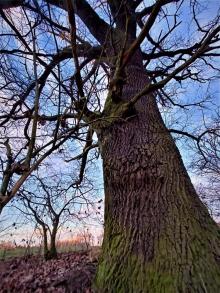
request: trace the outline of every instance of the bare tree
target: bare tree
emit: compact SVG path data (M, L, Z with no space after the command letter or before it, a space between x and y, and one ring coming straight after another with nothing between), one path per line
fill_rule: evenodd
M19 151L15 157L7 139L3 141L6 154L3 163L7 171L2 176L7 179L17 158L21 156L20 164L27 162L31 148L33 162L43 149L44 153L41 158L48 156L48 145L39 148L35 138L35 152L33 146L33 136L27 135L38 121L47 131L46 137L49 138L50 153L68 139L67 148L75 137L78 141L84 140L84 150L79 156L84 167L89 149L98 146L86 138L86 133L96 133L103 161L105 194L105 229L102 254L97 273L95 285L98 292L158 292L163 291L178 292L218 292L220 285L219 250L220 238L219 229L200 200L191 182L170 132L179 133L179 129L168 130L161 116L162 108L197 108L207 103L206 99L190 98L186 103L178 89L189 83L202 84L216 77L219 73L216 59L219 55L219 5L216 1L216 15L203 19L209 5L207 1L157 0L148 5L147 0L101 1L71 0L63 1L50 0L39 3L35 1L3 1L0 5L3 9L15 6L19 8L1 11L3 31L1 35L2 40L10 36L16 43L15 47L12 41L2 48L3 58L7 59L2 69L3 108L1 118L1 125L10 141L7 131L14 125L23 125L24 141L28 145L27 150L22 147L23 157ZM3 207L15 194L13 186L12 192L1 192L1 203ZM36 61L33 70L28 69L27 63L30 58ZM19 24L14 15L22 15ZM23 69L26 78L17 75ZM28 176L33 169L22 170ZM181 134L192 135L187 131L181 129ZM25 82L30 75L32 82ZM102 96L107 90L107 98ZM38 112L36 105L39 99ZM197 142L201 138L194 137Z
M25 215L28 219L33 221L42 229L44 249L44 256L46 260L58 257L57 256L56 239L58 230L63 228L65 223L71 221L75 222L85 221L92 214L96 212L96 206L94 198L92 195L93 191L92 185L82 188L71 188L72 183L67 183L67 177L62 179L58 177L48 177L43 178L32 175L23 188L18 192L18 199L14 204L15 207Z
M210 120L206 121L204 116L204 123L202 135L201 134L193 147L193 159L190 166L191 170L202 178L201 182L197 185L198 192L201 198L206 204L209 208L212 214L216 219L219 223L220 209L220 117L219 108L217 108L216 112Z

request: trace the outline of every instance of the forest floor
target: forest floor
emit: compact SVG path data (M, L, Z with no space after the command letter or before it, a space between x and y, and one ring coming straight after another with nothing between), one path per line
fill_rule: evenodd
M90 252L72 252L68 253L63 253L59 254L58 259L46 261L40 256L29 256L10 259L11 260L0 261L0 293L15 292L34 292L38 293L45 292L58 292L87 293L92 292L91 285L94 278L97 265L97 251L95 255Z

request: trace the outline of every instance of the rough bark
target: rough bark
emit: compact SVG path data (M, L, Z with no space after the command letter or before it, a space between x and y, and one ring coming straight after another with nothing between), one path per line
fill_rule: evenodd
M43 227L43 237L44 251L44 258L47 259L48 253L49 251L48 246L47 231L46 227L43 226L42 229Z
M180 154L172 138L162 121L154 96L142 97L135 106L136 116L126 121L120 121L112 123L104 128L99 135L103 161L104 171L105 201L105 226L103 250L96 277L95 287L97 292L213 292L218 292L220 288L220 233L218 227L211 218L207 210L198 197L183 164ZM140 62L132 62L127 68L126 84L123 88L122 99L128 100L144 87L148 81Z

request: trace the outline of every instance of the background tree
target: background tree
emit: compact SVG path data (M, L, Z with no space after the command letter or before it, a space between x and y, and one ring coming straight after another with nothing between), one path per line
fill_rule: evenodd
M97 204L98 198L95 203L95 197L92 184L87 184L80 188L76 188L72 187L72 182L68 181L68 176L63 176L62 180L59 176L44 177L32 175L18 194L18 198L14 205L24 215L30 220L34 221L42 230L44 249L44 256L46 260L54 258L57 258L57 252L56 243L58 230L63 229L66 222L83 222L98 211Z
M193 154L194 158L190 166L193 171L201 177L201 179L197 186L198 192L202 199L208 206L213 217L219 222L220 210L220 121L219 108L216 108L216 112L213 114L212 118L207 121L204 118L204 129L203 134L199 136L193 149Z
M38 74L33 87L36 93L37 84L41 83L41 91L32 99L27 87L21 90L26 95L12 96L10 105L6 104L1 125L9 129L8 123L14 120L24 121L24 107L28 106L35 113L27 116L32 121L50 121L55 121L55 141L62 132L60 127L68 118L79 139L78 133L84 132L83 139L88 131L96 132L103 161L105 193L105 228L102 257L99 264L95 286L97 291L104 292L120 291L127 292L151 292L170 291L191 292L218 291L220 286L219 249L219 229L200 200L191 182L174 141L161 116L161 107L196 108L209 101L200 97L184 99L180 90L191 83L198 84L215 78L219 71L214 58L219 56L219 7L216 7L216 15L205 20L201 17L207 8L206 1L185 1L157 0L148 5L148 1L84 1L61 1L50 0L39 3L34 1L3 1L0 7L5 8L22 5L18 10L23 17L23 22L34 26L37 50L29 49L28 44L34 40L27 31L21 32L11 15L17 10L1 12L4 25L13 39L19 40L20 47L11 43L1 52L17 60L28 60L28 56L36 56L36 63L47 71ZM7 76L4 80L3 91L5 104L13 89ZM1 195L3 205L10 200L14 193L5 193ZM106 81L108 90L106 100L101 94L106 88ZM93 146L89 145L84 150L82 156ZM10 160L10 154L5 161L6 167ZM3 31L2 38L8 36L8 32ZM38 110L33 100L40 103ZM73 63L63 61L72 58ZM52 41L45 44L46 37ZM9 149L5 140L5 150ZM51 55L51 48L55 49Z

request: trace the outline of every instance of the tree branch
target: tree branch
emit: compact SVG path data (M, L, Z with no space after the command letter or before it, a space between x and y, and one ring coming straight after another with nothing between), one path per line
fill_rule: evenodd
M150 93L162 88L172 79L176 77L178 73L179 73L190 66L190 65L202 55L207 48L212 39L216 37L220 31L220 26L217 26L206 38L203 42L201 46L191 57L178 67L171 72L167 77L158 82L154 84L149 84L139 93L130 101L128 106L132 106L133 105L143 96Z
M141 11L136 13L136 17L139 18L141 18L152 13L152 12L155 7L156 3L152 5L145 8ZM164 0L162 6L163 6L170 3L175 2L176 2L176 3L180 1L181 0Z
M0 3L0 9L7 9L20 6L24 4L24 0L1 0Z
M100 43L100 44L104 44L106 40L106 35L110 29L108 24L102 19L101 19L98 15L87 2L88 1L82 0L76 0L75 2L74 0L76 14L78 15L85 24L91 33ZM67 8L64 2L65 1L51 0L47 0L47 2L51 4L61 8L67 10Z

